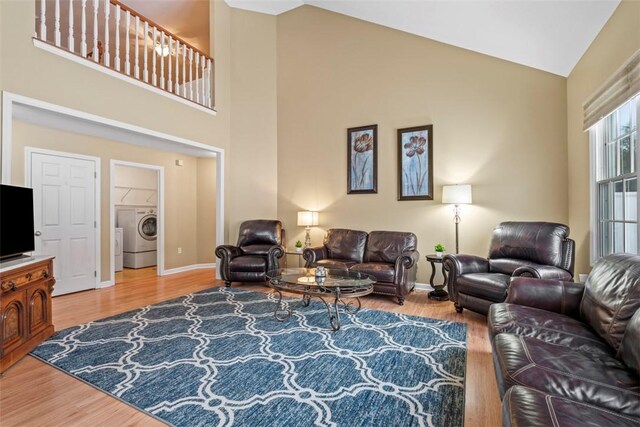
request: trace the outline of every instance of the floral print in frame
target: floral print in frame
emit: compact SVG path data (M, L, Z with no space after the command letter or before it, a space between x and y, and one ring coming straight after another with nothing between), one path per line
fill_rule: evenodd
M347 194L377 193L377 125L370 125L361 127L353 128L348 128L348 168L347 175L348 185Z
M398 200L433 200L433 125L427 125L398 130Z

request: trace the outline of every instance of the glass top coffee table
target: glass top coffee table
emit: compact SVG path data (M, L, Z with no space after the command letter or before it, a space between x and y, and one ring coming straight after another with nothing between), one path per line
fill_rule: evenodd
M340 330L339 303L347 314L355 314L361 309L360 297L373 293L373 286L376 280L373 276L367 274L345 270L331 269L324 269L324 276L317 276L315 268L291 268L269 271L267 275L269 286L277 292L278 299L274 315L277 320L282 322L288 320L293 312L289 309L285 310L282 301L282 291L289 292L302 295L305 308L309 305L311 297L318 297L325 305L328 312L331 329L335 331ZM344 298L349 298L354 300L345 303Z

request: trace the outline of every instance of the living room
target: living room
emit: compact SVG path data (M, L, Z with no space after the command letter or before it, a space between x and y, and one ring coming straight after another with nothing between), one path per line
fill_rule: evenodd
M499 425L503 421L486 314L467 309L458 314L452 302L429 300L430 281L443 282L442 264L431 265L425 259L439 242L447 252L487 257L494 228L504 221L540 221L567 225L575 245L572 281L583 283L598 257L590 148L590 122L584 107L632 61L640 47L640 3L633 1L561 2L415 2L394 4L400 24L380 22L386 10L374 2L344 2L345 9L331 2L292 2L281 10L251 10L251 2L211 0L207 5L209 54L215 60L213 109L194 107L137 85L69 59L37 44L41 1L0 1L0 88L3 93L3 184L23 185L23 147L38 146L47 134L61 133L61 139L80 140L81 127L52 130L43 119L34 124L32 111L56 106L56 114L112 125L111 135L132 131L130 141L160 137L174 146L214 152L217 159L215 221L201 222L190 201L197 199L180 172L164 178L175 194L166 196L173 207L173 222L181 227L164 246L177 273L53 298L53 322L56 332L200 291L226 292L220 269L211 270L216 245L236 245L244 222L257 219L279 220L286 231L283 244L288 267L306 260L294 251L296 241L305 242L306 226L298 221L298 212L318 212L317 221L309 227L311 247L321 246L329 229L340 229L405 232L417 236L416 290L407 294L403 306L387 295L362 296L362 308L466 324L466 366L461 373L464 402L452 403L453 418L469 425ZM140 405L100 391L28 355L5 372L0 387L38 404L29 407L0 392L3 425L47 424L85 425L109 418L114 424L164 422L183 426L211 422L190 418L164 418ZM422 199L400 200L399 130L429 126L430 192ZM347 130L375 125L375 191L348 194ZM471 203L459 206L461 222L455 225L453 205L443 203L443 186L470 184ZM109 279L111 241L108 222L99 224L103 232L101 284ZM271 311L278 295L262 283L234 284L229 289L269 295ZM119 147L110 158L145 163L144 149ZM330 336L348 332L365 312L352 315L339 311L344 326ZM314 421L270 419L276 406L265 409L266 424L309 425ZM65 390L65 398L43 399L47 382ZM609 105L602 118L638 93L634 85L617 105ZM409 28L418 9L431 24ZM360 401L348 407L354 419L363 416ZM95 3L73 0L76 14L85 2L90 17ZM154 21L183 38L189 37L156 17ZM104 137L93 154L101 157L102 146L116 143ZM330 330L325 309L317 327ZM295 306L293 318L277 327L284 327L306 309ZM416 419L397 418L398 424L409 425ZM346 6L359 3L361 16ZM46 1L46 9L54 12L56 1ZM626 237L628 246L614 252L630 252L631 239ZM62 3L63 16L68 12L68 1ZM164 168L180 168L171 161ZM181 255L177 250L195 248Z

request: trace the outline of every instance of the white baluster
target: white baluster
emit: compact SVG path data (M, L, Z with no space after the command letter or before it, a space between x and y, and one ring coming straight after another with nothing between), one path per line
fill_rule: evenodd
M130 11L127 10L126 12L125 27L126 25L125 38L125 72L127 75L131 75L130 58L130 27L131 25L130 20L131 16Z
M47 33L46 24L46 0L41 0L40 5L40 39L44 41L46 41L47 40L47 36L46 31Z
M143 54L144 62L143 80L148 83L148 76L149 78L148 71L148 22L144 21L144 50Z
M213 99L212 90L212 63L211 59L207 59L207 106L212 109L212 97Z
M104 38L105 38L104 45L104 63L106 66L110 66L110 52L109 33L109 29L110 7L110 0L104 0L105 9Z
M73 52L75 51L74 28L73 2L73 0L69 0L69 15L68 20L69 18L68 40L68 49Z
M175 57L175 85L174 92L179 95L179 62L180 48L180 44L179 40L176 40Z
M203 105L206 105L205 90L205 64L206 60L204 55L202 55L201 58L201 81L200 85L201 91L200 103Z
M164 54L165 46L165 33L161 31L160 38L161 42L160 67L160 86L163 90L165 88L164 71L164 64L165 58Z
M199 86L200 84L198 76L200 57L200 53L196 52L195 70L195 74L196 80L195 78L196 92L196 102L200 104L200 93Z
M115 56L114 63L116 71L120 71L121 66L120 63L120 16L121 12L120 5L116 5L116 9L115 10L116 14L115 19Z
M192 48L190 48L189 51L189 99L193 101L193 59L194 53Z
M86 15L86 4L87 0L82 0L81 24L81 53L82 57L87 57L87 39L86 35L87 29L86 20L87 22Z
M169 54L167 57L168 71L168 75L167 90L171 92L173 91L172 76L172 56L171 58L172 52L172 37L173 36L169 35L168 42L168 46Z
M60 0L55 0L54 3L54 29L55 45L59 47L61 43L60 22Z
M136 41L135 46L134 69L134 75L136 79L140 78L139 55L139 28L140 20L138 16L136 16L135 19L135 29Z
M157 52L156 48L157 40L157 30L155 26L153 28L152 35L153 39L152 46L152 82L153 86L157 86L156 64L157 58Z
M187 88L186 73L186 49L187 51L186 45L183 45L183 54L182 73L183 77L182 94L183 97L186 97Z
M93 31L93 48L92 57L95 62L99 62L98 39L98 16L99 0L94 0L93 5L94 3L94 8Z

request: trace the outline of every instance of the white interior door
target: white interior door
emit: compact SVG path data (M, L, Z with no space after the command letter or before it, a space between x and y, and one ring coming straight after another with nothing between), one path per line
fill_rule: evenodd
M96 220L96 161L51 154L31 152L31 183L34 193L34 222L36 233L36 255L55 255L54 272L56 283L53 296L95 288L97 279L96 238L97 227Z

